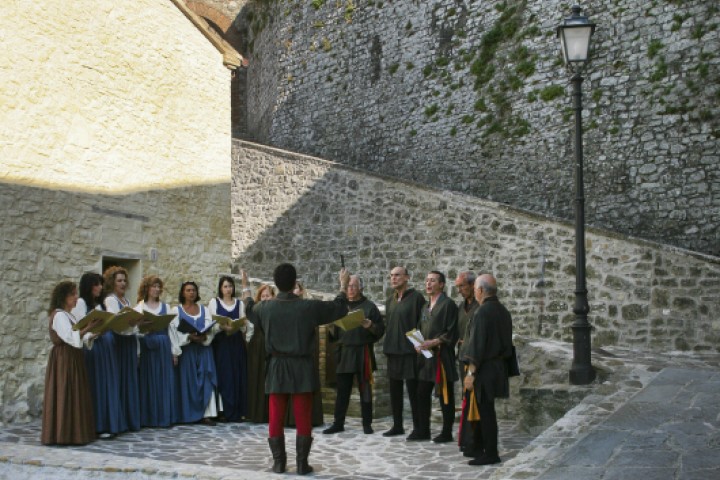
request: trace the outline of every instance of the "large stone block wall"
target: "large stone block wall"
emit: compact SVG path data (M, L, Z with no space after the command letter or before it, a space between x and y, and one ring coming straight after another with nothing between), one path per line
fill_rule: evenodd
M388 273L394 265L406 265L411 270L413 286L422 288L425 274L433 268L446 273L450 283L458 272L465 269L492 273L498 278L500 295L513 314L516 333L571 342L575 283L574 227L569 223L455 192L439 190L383 176L372 175L332 162L236 140L233 151L232 226L234 268L246 268L253 276L269 279L276 264L286 261L296 264L308 287L322 291L335 292L341 253L349 269L364 276L368 297L382 304L389 289ZM720 347L720 321L715 313L720 305L720 259L590 228L587 234L587 279L594 346L621 345L656 351L681 350L717 352Z
M85 271L100 271L102 256L135 260L142 275L157 274L165 281L164 301L176 305L180 282L190 279L198 281L203 302L214 296L218 274L229 271L230 223L228 213L230 186L226 183L117 195L71 192L0 183L0 224L4 226L0 248L0 336L0 423L21 421L41 415L45 369L51 344L48 335L47 310L53 285L62 280L77 281ZM127 296L135 302L138 283L130 283ZM157 253L156 259L151 254L151 249Z
M349 165L569 219L573 216L573 125L568 74L561 64L555 28L568 14L571 2L551 0L318 1L248 1L236 22L245 33L250 66L247 73L248 138L267 144L340 162ZM671 1L602 0L581 5L597 26L594 51L584 84L585 170L588 224L715 255L720 255L720 24L717 2L710 0Z
M159 274L166 282L164 300L175 304L181 280L198 280L204 301L215 291L217 275L230 270L230 72L222 65L222 56L171 2L142 1L78 0L71 2L4 2L0 23L4 52L0 57L0 279L0 423L23 421L40 415L49 342L47 330L47 308L52 287L61 280L78 280L84 271L99 271L106 258L132 263L136 275ZM135 300L138 283L130 283L128 298Z

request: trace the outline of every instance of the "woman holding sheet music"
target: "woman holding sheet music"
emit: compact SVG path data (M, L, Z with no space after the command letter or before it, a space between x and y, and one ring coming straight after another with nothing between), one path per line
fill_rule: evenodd
M140 344L140 359L138 376L140 405L140 422L142 427L169 427L175 421L175 395L174 360L167 328L146 333L139 338ZM159 300L163 290L163 282L159 277L152 275L144 277L138 290L138 303L135 308L139 312L147 312L154 315L167 315L171 312L169 306Z
M214 336L212 319L209 310L198 303L200 299L197 283L189 280L181 285L177 307L172 312L178 316L171 322L169 330L174 356L178 357L176 376L177 422L184 423L200 422L208 425L216 425L211 418L217 416L216 397L217 377L211 344Z
M132 431L140 430L140 414L138 376L138 349L137 327L131 323L131 326L120 334L115 333L115 341L118 360L120 399L121 410L124 415L127 428ZM104 301L106 312L117 313L124 308L130 308L130 302L125 296L128 284L128 273L124 268L117 266L111 266L103 273L105 291L107 295Z
M248 415L248 388L247 353L245 335L252 337L254 327L250 322L247 322L236 331L231 325L223 325L217 324L213 327L216 333L212 344L218 380L218 390L220 401L219 409L222 412L219 417L222 421L239 422ZM245 317L245 304L235 296L235 281L229 276L222 276L218 284L217 297L211 299L208 305L208 309L212 315L218 315L235 320Z
M115 340L115 335L112 331L108 330L95 338L93 342L85 347L85 360L92 396L94 413L96 425L96 431L101 438L111 438L128 429L120 401L119 371ZM73 311L78 319L82 318L94 309L105 309L102 299L103 291L103 277L96 273L84 273L80 281L80 296L83 302L78 301L78 305Z
M82 352L83 338L98 323L97 319L79 331L73 330L73 326L78 320L71 312L78 299L77 287L73 282L65 281L58 284L53 290L50 304L49 321L49 332L53 346L49 356L46 374L42 423L41 442L46 445L57 444L65 445L69 444L80 445L89 443L96 438L95 426L89 382ZM91 341L92 333L87 337Z

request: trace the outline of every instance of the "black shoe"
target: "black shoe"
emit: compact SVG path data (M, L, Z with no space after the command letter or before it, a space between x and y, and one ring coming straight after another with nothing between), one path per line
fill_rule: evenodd
M423 434L425 433L420 433L414 430L411 433L406 439L408 441L423 441L430 440L430 435L429 433Z
M452 442L453 438L451 434L442 433L431 440L435 443L445 443Z
M476 458L480 457L484 455L484 453L481 449L480 451L474 450L466 450L468 451L463 451L463 456L465 457L472 458Z
M326 434L333 434L344 431L344 426L333 423L329 428L326 429L321 433Z
M483 454L483 455L468 462L468 465L477 466L496 464L501 462L501 459L497 456L490 456Z
M374 431L370 425L363 425L363 430L364 434L373 434L374 432Z
M400 435L402 435L405 433L404 428L395 426L394 426L389 430L387 431L382 434L383 436L388 437Z
M209 417L205 417L198 422L199 423L206 426L215 426L218 424L210 418Z

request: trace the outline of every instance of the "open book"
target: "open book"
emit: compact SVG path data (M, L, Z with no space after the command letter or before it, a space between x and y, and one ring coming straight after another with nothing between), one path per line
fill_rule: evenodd
M345 331L350 330L361 326L365 318L364 310L355 310L347 315L331 323L336 325Z
M136 323L143 318L143 314L129 307L125 307L117 313L113 314L109 312L98 310L94 310L89 313L73 326L73 330L81 330L95 319L98 318L102 321L89 332L91 333L100 334L110 330L119 333L126 331L131 327L131 323Z
M197 334L201 335L206 333L217 323L214 321L210 322L201 330L197 328L194 324L181 317L179 319L179 324L177 330L182 333L189 334Z
M247 317L244 317L234 320L228 317L220 315L211 315L214 322L220 325L226 326L230 326L232 329L226 332L227 335L231 335L239 331L241 327L245 325L247 321Z
M425 340L421 332L416 329L414 329L406 333L407 338L415 347L419 347ZM431 351L427 350L421 350L421 353L427 358L432 358L433 355Z
M158 315L145 311L143 312L144 322L139 325L139 331L144 334L165 330L176 315L172 314Z

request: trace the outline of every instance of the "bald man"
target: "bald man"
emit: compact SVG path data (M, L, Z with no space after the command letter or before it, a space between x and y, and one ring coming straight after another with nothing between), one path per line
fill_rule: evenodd
M496 280L492 275L484 274L476 279L474 289L475 297L480 304L471 322L469 336L463 349L463 359L467 365L467 371L464 381L464 388L469 391L474 391L480 417L480 428L475 430L478 434L474 440L474 459L468 462L471 465L487 465L500 463L497 446L498 442L498 428L494 403L496 398L506 398L510 395L506 359L512 355L512 319L510 313L498 300Z
M418 419L417 398L418 374L417 353L405 334L409 331L418 327L426 301L423 295L408 285L410 274L405 266L395 266L390 273L390 282L394 292L386 301L386 330L383 346L383 351L387 358L387 369L390 391L390 400L393 419L393 425L391 429L383 433L383 436L393 436L405 434L403 420L403 382L407 390L413 419L413 431L418 431L419 424Z

